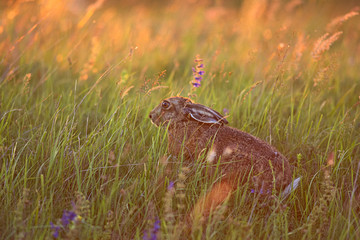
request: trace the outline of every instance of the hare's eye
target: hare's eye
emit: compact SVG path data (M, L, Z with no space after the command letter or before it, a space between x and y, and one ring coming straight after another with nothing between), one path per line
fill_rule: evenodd
M162 104L162 108L164 109L168 109L170 107L170 103L167 101L163 101Z

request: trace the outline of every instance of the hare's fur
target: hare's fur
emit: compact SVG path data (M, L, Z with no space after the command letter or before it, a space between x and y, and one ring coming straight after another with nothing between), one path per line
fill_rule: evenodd
M278 190L282 189L291 182L291 169L288 160L272 146L264 141L252 135L231 127L226 126L227 121L217 112L212 109L202 105L193 103L190 99L182 97L172 97L162 101L162 103L151 111L150 116L153 123L157 125L165 125L169 124L168 129L169 151L176 157L182 152L187 160L194 161L202 154L206 154L206 161L216 164L220 163L219 168L223 176L221 182L214 185L213 189L206 196L200 200L194 210L206 214L214 207L224 200L234 190L240 185L249 180L250 187L257 191L262 192L270 192L274 189ZM196 209L202 206L202 210Z

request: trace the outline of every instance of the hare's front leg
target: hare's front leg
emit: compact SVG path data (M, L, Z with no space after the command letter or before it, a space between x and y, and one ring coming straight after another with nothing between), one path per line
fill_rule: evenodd
M234 190L234 186L233 183L228 180L224 180L220 182L215 184L207 194L199 199L195 205L192 211L190 216L193 223L199 222L200 221L202 217L206 217L221 204L229 197Z

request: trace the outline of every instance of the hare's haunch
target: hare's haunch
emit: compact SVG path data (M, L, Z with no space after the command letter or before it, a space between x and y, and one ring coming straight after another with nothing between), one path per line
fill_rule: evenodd
M193 103L190 99L182 97L171 97L164 100L156 107L151 111L149 116L154 124L158 126L168 126L168 131L169 149L172 155L177 156L182 152L187 160L194 160L201 154L205 152L207 162L216 164L219 162L219 168L223 176L220 182L216 183L207 195L199 200L193 211L194 214L207 214L215 207L222 202L240 185L248 181L252 189L256 191L265 193L270 192L274 189L281 190L291 182L291 171L288 160L272 146L264 141L252 135L227 126L228 122L221 114L210 108L200 104Z

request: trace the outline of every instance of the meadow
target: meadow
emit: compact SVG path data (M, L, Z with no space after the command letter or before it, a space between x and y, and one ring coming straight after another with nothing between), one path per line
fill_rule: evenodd
M354 2L322 1L228 1L188 1L121 3L100 0L82 5L83 1L9 1L0 3L0 239L332 239L360 239L360 63L360 9ZM162 99L174 95L189 97L228 116L229 125L250 133L272 144L288 158L293 168L294 178L302 176L299 186L286 200L274 195L264 202L245 188L240 188L202 224L194 225L190 231L185 219L199 197L208 191L218 176L210 178L203 175L203 158L187 166L181 156L171 156L168 151L166 129L156 128L148 118L149 113ZM200 83L195 80L192 71L196 59L202 59L204 74Z

